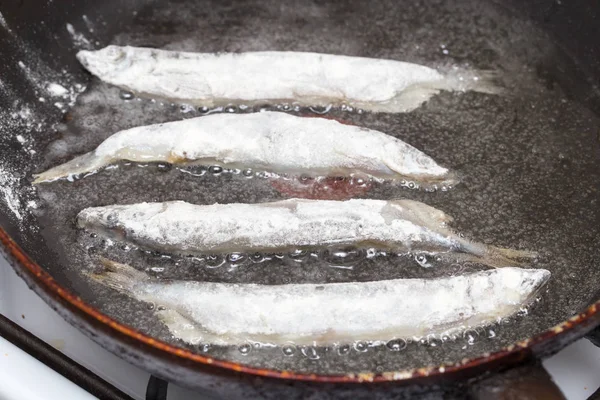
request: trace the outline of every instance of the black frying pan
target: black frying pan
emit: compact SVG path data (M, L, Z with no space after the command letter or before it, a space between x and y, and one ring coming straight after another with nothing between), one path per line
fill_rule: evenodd
M544 2L528 5L470 1L446 2L282 2L272 0L236 2L81 2L65 3L13 2L0 4L0 50L3 62L0 66L0 160L2 241L18 272L62 315L108 349L164 377L195 387L231 370L273 377L330 382L400 381L467 374L552 352L594 327L598 318L594 304L598 297L600 164L598 136L600 101L597 9L592 3L566 4ZM451 337L414 338L396 347L359 342L346 346L295 348L291 357L278 348L242 344L238 347L191 346L176 340L154 316L153 305L139 303L90 282L82 273L98 267L97 255L107 255L141 268L150 264L160 278L265 283L361 281L470 272L482 268L472 264L438 265L425 269L411 257L383 254L366 259L363 249L332 249L314 258L281 254L259 262L251 255L222 255L201 260L169 257L126 247L75 229L73 221L80 208L96 205L181 199L197 203L270 201L299 194L296 190L260 177L252 178L200 168L183 171L164 165L133 165L125 164L73 182L63 181L31 187L31 175L92 149L117 130L143 124L200 116L204 111L146 99L130 99L128 94L90 77L73 57L79 48L101 48L110 43L199 51L299 50L396 59L439 67L454 65L497 71L505 93L500 96L442 93L411 114L371 114L334 108L329 117L389 132L412 144L461 173L464 181L451 191L430 193L374 184L352 196L372 198L415 198L442 209L455 217L455 227L475 239L510 247L533 249L542 254L537 265L553 272L548 289L526 315L518 315L500 324ZM343 197L346 192L342 184L333 183L326 196ZM56 82L71 92L64 95L47 86ZM72 105L74 93L87 87ZM290 111L310 115L310 110ZM567 318L584 313L565 324Z

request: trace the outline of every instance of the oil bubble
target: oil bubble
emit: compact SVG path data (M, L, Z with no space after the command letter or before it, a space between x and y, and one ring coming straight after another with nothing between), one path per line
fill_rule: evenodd
M244 262L247 258L245 254L241 253L232 253L227 256L227 262L229 262L231 264L240 264Z
M289 257L294 260L297 261L301 261L304 259L308 256L308 252L306 250L296 249L289 253Z
M426 255L422 254L416 254L414 258L417 263L422 267L425 268L430 268L432 265L427 261L429 261Z
M368 343L367 343L363 341L357 341L359 342L355 342L353 348L358 352L366 352L368 349Z
M253 170L248 168L249 169L245 169L242 171L242 175L246 177L252 177L254 174Z
M167 172L171 170L172 166L171 164L167 163L157 163L157 170L161 172Z
M327 249L323 251L323 259L331 264L340 264L345 265L353 263L358 261L363 258L363 254L361 250L353 247L346 247L348 248L336 249Z
M330 104L326 106L310 106L309 109L311 112L322 115L327 113L332 109L332 105Z
M296 349L295 346L291 345L286 345L282 347L282 351L284 355L289 357L294 355L296 353Z
M198 107L198 112L202 114L208 114L210 112L210 108L206 106L201 106L203 107Z
M370 248L366 250L366 258L371 259L369 258L374 258L377 254L377 250L374 248Z
M200 351L205 353L209 351L210 350L212 346L211 345L206 343L207 344L203 344L199 345L199 349Z
M350 345L346 344L345 344L337 347L337 353L340 355L346 355L350 352L351 348Z
M150 310L154 310L156 307L154 303L148 303L147 305L147 309Z
M463 338L466 339L468 344L471 345L475 344L475 343L479 337L479 333L476 330L470 329L463 333Z
M352 182L354 184L358 186L359 186L363 187L367 185L367 180L362 178L354 178Z
M224 264L224 260L225 261L223 257L219 255L209 255L207 256L206 257L206 261L207 267L212 268L216 268Z
M238 348L238 350L241 354L246 355L250 353L252 349L252 345L248 343L247 343L240 345Z
M223 172L223 168L220 166L210 166L208 170L211 174L216 175L218 175L222 173Z
M122 100L130 100L134 98L134 94L132 92L126 91L120 91L119 96Z
M441 341L444 343L456 340L456 336L455 335L443 334L441 337Z
M181 113L188 113L194 111L195 107L187 104L181 104L179 108Z
M387 342L386 346L389 350L394 351L399 351L403 350L407 347L407 343L406 340L400 338L398 339L394 339Z

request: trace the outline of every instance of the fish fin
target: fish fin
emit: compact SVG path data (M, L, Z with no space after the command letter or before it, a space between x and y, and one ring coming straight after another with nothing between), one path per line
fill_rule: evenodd
M133 293L133 287L140 282L150 279L146 274L137 270L129 265L118 263L108 259L101 257L100 260L104 267L102 272L90 274L90 277L94 280L104 285L114 289L122 293Z
M443 211L416 200L406 199L398 199L396 200L390 200L390 202L399 206L405 208L418 218L421 224L424 224L424 221L432 220L442 224L450 224L455 219Z
M73 175L94 171L110 163L112 160L108 160L104 157L100 157L96 156L95 152L90 152L77 157L72 160L45 171L39 174L34 174L34 179L33 184L38 184L44 182L48 182Z
M414 184L414 187L421 187L425 189L433 189L445 186L452 186L457 184L461 181L459 174L447 168L437 165L433 159L423 153L421 157L425 159L421 173L414 172L406 174L402 173L405 168L402 161L398 160L397 153L394 149L394 143L388 143L385 147L383 157L381 161L384 165L397 175L393 179L397 182L404 180L403 185L409 185ZM430 173L425 172L428 168ZM426 167L427 163L430 166Z
M435 191L439 189L446 190L453 187L461 182L461 177L459 173L448 169L443 175L404 175L397 172L400 168L394 163L384 159L383 164L396 173L394 180L397 183L403 181L401 185L405 187L414 188L418 188L426 190L431 190Z

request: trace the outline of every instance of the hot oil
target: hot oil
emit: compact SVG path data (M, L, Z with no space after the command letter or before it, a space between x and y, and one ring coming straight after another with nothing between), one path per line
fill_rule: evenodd
M278 186L264 171L229 170L213 166L179 167L162 164L121 163L81 179L39 185L38 215L45 236L66 269L73 270L72 289L101 311L152 336L209 355L254 366L317 373L380 372L453 362L491 352L540 332L580 311L590 300L600 273L591 267L600 256L598 207L600 170L597 130L600 120L548 76L557 66L568 73L571 62L541 31L496 6L477 2L406 2L378 1L366 3L331 2L326 4L303 2L292 5L272 0L218 3L203 8L192 2L166 2L139 10L131 25L120 34L101 43L160 47L165 49L208 52L274 50L308 51L396 59L441 68L456 67L498 71L503 95L443 92L410 114L373 114L349 107L301 109L290 103L263 107L297 115L320 115L386 132L408 142L461 174L462 182L454 188L434 192L378 182L360 183L361 189L349 193L354 197L383 199L410 198L430 204L454 217L453 228L474 240L501 246L538 251L542 255L532 267L551 270L551 281L538 302L524 312L492 326L439 337L393 338L385 342L341 343L326 347L245 343L231 347L186 344L174 339L153 313L161 304L143 304L88 281L82 273L99 268L98 254L130 264L158 278L271 284L345 282L417 277L427 278L473 272L483 267L477 265L441 263L428 254L394 254L381 249L339 248L313 250L291 249L281 254L243 253L181 257L156 253L75 229L74 220L80 209L93 206L154 201L184 200L195 204L274 201L288 197L289 187ZM46 155L37 172L91 150L114 132L135 126L194 117L220 112L252 113L260 109L234 105L218 109L175 104L159 99L143 99L93 79L58 129L54 142L38 151Z

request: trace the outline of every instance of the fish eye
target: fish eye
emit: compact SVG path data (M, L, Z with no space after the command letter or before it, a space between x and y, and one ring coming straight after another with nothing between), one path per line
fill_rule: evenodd
M120 48L116 46L110 46L106 48L106 56L108 60L115 62L120 60L124 58L125 56L125 52Z

